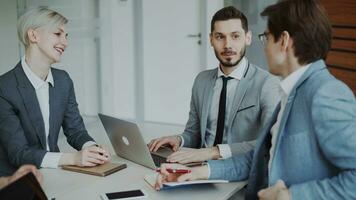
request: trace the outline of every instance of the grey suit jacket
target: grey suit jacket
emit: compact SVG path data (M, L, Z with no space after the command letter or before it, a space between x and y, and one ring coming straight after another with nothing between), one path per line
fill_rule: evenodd
M32 164L38 167L41 165L43 158L46 153L46 140L45 136L44 123L35 90L23 71L20 61L16 67L0 77L0 176L12 174L18 167L24 164ZM57 144L58 136L61 126L69 144L76 149L80 150L85 142L93 140L88 134L86 130L78 109L73 87L73 83L69 76L65 71L51 68L54 82L54 87L50 86L49 91L50 116L49 125L49 146L51 152L60 152Z
M249 63L244 74L237 87L232 108L230 119L228 123L228 127L225 131L227 138L227 142L229 145L233 155L239 154L247 152L253 148L261 128L267 122L280 99L279 96L279 80L265 71L254 65ZM184 140L184 146L194 148L202 148L204 144L204 140L206 131L208 115L212 99L213 89L217 78L218 68L204 71L198 74L193 85L190 107L189 118L182 136Z

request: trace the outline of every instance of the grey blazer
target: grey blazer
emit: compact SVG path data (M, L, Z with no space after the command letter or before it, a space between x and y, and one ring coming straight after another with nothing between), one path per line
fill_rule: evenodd
M35 90L22 69L21 62L19 62L16 67L0 77L0 176L12 174L18 167L24 164L32 164L38 167L41 165L43 158L46 153L46 142L43 118L40 109ZM65 135L69 144L76 149L80 150L83 144L88 141L94 140L88 135L78 109L73 87L73 83L69 76L65 71L51 68L54 82L54 87L50 86L49 91L50 116L49 125L49 146L51 152L59 152L57 142L60 129L62 126Z
M254 148L255 142L261 129L267 122L279 101L279 80L267 72L252 64L248 63L248 67L246 69L243 77L239 82L236 91L230 119L228 126L225 132L227 140L233 155L244 153ZM190 107L189 118L182 136L184 140L184 146L194 148L202 148L204 144L204 140L206 132L207 122L208 115L212 99L213 89L217 78L218 68L217 68L199 73L194 82L191 99Z

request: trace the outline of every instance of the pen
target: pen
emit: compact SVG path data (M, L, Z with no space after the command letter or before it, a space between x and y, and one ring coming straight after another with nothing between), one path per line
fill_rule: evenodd
M170 173L191 173L191 170L187 169L172 169L168 168L170 169L165 169ZM161 172L159 168L155 170L157 171L155 172Z

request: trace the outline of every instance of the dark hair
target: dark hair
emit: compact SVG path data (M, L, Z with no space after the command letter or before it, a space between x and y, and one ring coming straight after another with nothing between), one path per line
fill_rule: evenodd
M287 31L294 40L294 53L298 60L299 64L305 64L313 62L319 59L325 59L328 52L331 46L331 26L327 16L325 10L317 0L279 0L276 4L266 7L260 16L267 17L267 24L269 31L273 36L276 41L279 39L283 31Z
M242 27L246 33L248 30L248 24L246 16L240 11L234 7L232 6L228 6L230 7L225 7L216 12L212 18L211 23L211 34L214 30L214 26L216 21L225 21L231 19L240 19L241 21Z

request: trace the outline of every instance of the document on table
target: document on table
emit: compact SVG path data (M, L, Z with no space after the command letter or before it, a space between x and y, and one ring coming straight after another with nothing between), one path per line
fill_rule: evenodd
M163 188L161 189L166 189L170 188L181 187L189 185L200 184L218 183L227 183L230 181L224 180L196 180L194 181L176 182L169 182L163 183ZM156 180L158 173L152 173L144 176L144 180L150 185L154 188Z

